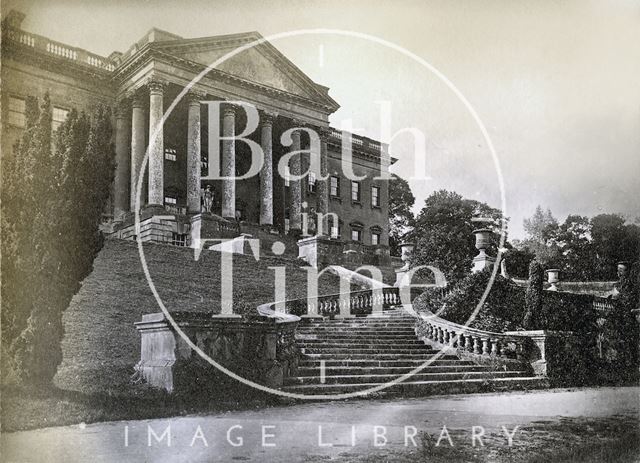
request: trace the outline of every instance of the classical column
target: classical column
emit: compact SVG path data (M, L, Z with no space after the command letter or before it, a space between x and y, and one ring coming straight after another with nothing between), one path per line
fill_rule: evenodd
M139 176L143 175L142 168L142 164L145 152L145 124L144 105L143 100L140 94L134 94L132 102L131 133L131 171L130 194L130 210L135 212L135 207L137 196L137 188ZM143 206L145 202L144 193L144 185L141 185L140 202Z
M301 180L290 179L290 201L289 228L289 232L297 231L301 231L302 198L302 187ZM290 172L292 176L301 176L301 163L300 154L296 154L290 158ZM292 143L291 148L292 152L299 151L300 149L300 132L297 130L291 134L292 138ZM295 126L300 126L299 122L294 121Z
M261 113L261 146L264 156L264 163L260 175L260 196L261 200L260 215L260 224L266 226L273 226L273 164L272 141L272 134L274 118L274 114L265 113Z
M130 167L129 146L129 128L128 117L129 113L128 102L123 99L117 102L117 107L115 113L116 117L115 138L116 166L114 184L114 220L118 221L122 221L125 215L129 210L129 203L130 199L129 190L130 175L129 171Z
M201 212L200 192L201 188L201 131L200 102L203 98L202 94L190 91L188 97L188 118L187 141L187 212L196 214Z
M163 94L164 84L156 81L151 81L148 86L150 95L149 100L149 152L148 205L164 205L164 151L162 119L163 113ZM153 136L157 129L157 134L154 139Z
M319 177L316 181L317 189L317 207L318 213L322 214L322 235L329 235L328 222L327 215L329 212L328 179L328 156L327 145L329 134L329 130L322 128L319 130L320 140L320 173Z
M222 167L221 171L223 179L222 182L222 217L230 219L235 219L236 204L235 199L235 141L233 138L235 134L235 110L233 106L228 105L224 108L223 115L223 137L227 137L230 139L223 139L222 144Z

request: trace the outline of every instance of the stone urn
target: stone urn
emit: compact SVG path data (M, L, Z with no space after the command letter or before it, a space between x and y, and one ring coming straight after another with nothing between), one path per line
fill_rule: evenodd
M409 261L413 253L415 246L415 244L411 242L403 242L399 244L401 251L401 259L404 265L400 270L405 271L409 269Z
M481 228L483 229L478 229L473 231L475 238L475 246L481 253L485 251L487 247L491 244L491 237L492 233L491 229L485 228Z
M486 250L491 245L492 230L488 228L483 228L472 231L475 236L475 246L479 253L473 260L472 272L475 273L483 270L492 267L495 262L494 258L487 255Z
M551 285L548 289L552 291L558 291L558 289L557 285L560 281L559 275L560 271L559 269L548 269L547 271L546 269L548 283L552 284Z

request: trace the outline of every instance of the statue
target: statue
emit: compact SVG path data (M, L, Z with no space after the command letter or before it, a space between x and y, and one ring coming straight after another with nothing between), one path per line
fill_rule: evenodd
M203 200L203 212L211 213L212 209L213 201L213 192L210 185L207 185L205 191L204 189L202 194Z

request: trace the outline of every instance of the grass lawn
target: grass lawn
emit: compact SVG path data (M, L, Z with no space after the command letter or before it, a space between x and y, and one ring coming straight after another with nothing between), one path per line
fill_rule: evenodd
M13 430L55 425L118 419L170 416L190 412L250 407L257 401L264 403L270 399L251 395L245 390L221 391L220 395L205 403L200 400L192 402L185 398L167 397L143 386L130 384L133 367L140 357L140 338L133 325L145 314L160 311L144 276L136 242L108 240L94 262L94 270L85 280L64 314L63 360L55 379L55 389L46 391L22 391L5 387L2 391L2 430ZM191 249L150 243L144 247L148 268L159 293L169 311L220 311L220 253L205 250L196 262ZM236 255L233 259L234 302L240 312L274 300L275 272L268 267L284 267L286 271L286 299L306 297L307 273L298 259L265 256L257 262L253 257ZM339 277L326 273L319 281L319 294L339 293Z

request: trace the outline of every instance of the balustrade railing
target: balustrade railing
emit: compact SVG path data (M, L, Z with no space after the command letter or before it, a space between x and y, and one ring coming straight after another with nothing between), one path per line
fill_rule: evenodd
M420 313L417 322L416 331L420 337L439 346L454 349L461 353L481 357L523 361L527 359L526 355L529 343L528 337L504 334L474 329L445 320L427 310Z
M593 309L599 312L608 312L614 309L614 303L612 300L604 298L596 297L593 301Z
M344 294L336 294L319 296L312 298L305 298L272 303L270 307L275 311L300 316L304 315L329 317L333 316L350 317L379 313L401 303L399 289L395 287L380 288L357 291Z
M103 57L89 52L88 51L51 40L45 37L18 29L8 29L5 37L11 42L29 47L44 52L53 56L76 62L79 64L108 71L113 71L115 67L114 63Z

